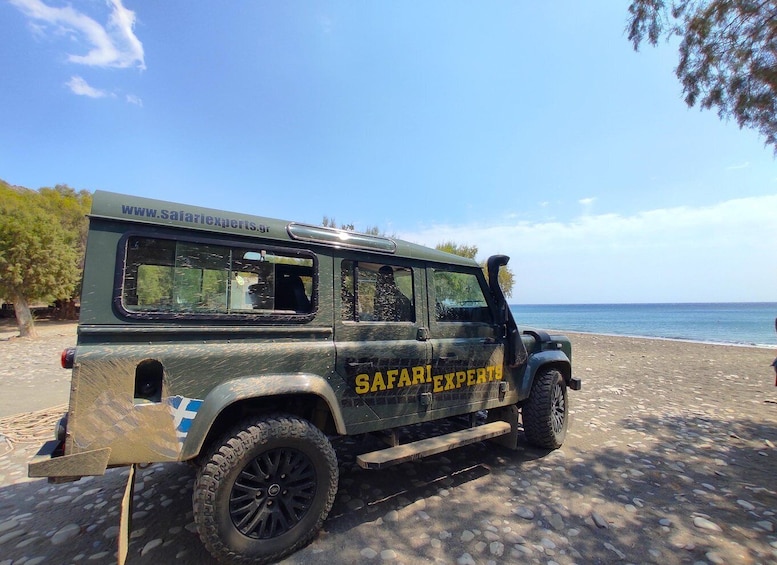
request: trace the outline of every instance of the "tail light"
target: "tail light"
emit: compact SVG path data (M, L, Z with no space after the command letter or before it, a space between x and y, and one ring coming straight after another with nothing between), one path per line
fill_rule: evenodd
M61 354L61 364L62 368L68 369L72 369L74 364L74 360L76 349L75 347L70 347L63 350Z

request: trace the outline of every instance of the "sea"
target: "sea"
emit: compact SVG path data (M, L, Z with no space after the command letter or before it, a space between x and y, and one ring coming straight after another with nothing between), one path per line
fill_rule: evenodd
M529 327L587 333L670 339L736 345L767 347L777 347L777 334L775 328L777 313L777 302L763 303L713 303L635 304L515 305L510 306L519 327Z

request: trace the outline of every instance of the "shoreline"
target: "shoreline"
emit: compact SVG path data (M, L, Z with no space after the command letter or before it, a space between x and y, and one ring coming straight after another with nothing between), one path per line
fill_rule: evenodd
M777 349L777 337L774 343L765 344L729 341L702 340L688 338L617 333L562 329L546 327L532 326L518 323L518 329L536 329L546 331L553 334L619 337L634 339L654 340L675 342L750 348L759 349ZM35 321L36 328L42 336L56 331L62 335L71 334L76 337L78 322L66 320L65 321L44 319ZM11 318L0 319L0 342L7 341L19 338L15 320Z
M762 344L735 342L707 341L684 338L664 337L609 333L593 332L586 332L578 330L568 330L546 329L545 331L567 335L601 336L634 339L653 340L706 345L715 345L719 346L743 348L761 349L777 349L777 343L773 344Z

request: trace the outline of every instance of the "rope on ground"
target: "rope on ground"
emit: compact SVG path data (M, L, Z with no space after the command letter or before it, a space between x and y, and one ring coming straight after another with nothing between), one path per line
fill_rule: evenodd
M13 449L13 443L38 443L53 439L54 427L61 417L67 411L68 405L64 404L38 411L13 415L8 417L0 418L0 452L5 453ZM2 444L7 444L7 448Z

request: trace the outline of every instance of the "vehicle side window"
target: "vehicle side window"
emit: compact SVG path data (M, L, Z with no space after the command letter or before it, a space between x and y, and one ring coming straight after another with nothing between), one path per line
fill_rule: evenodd
M342 318L347 321L411 322L415 320L415 313L412 270L406 267L377 263L343 261L341 271Z
M476 274L469 272L457 272L441 270L433 270L433 276L435 299L435 319L439 322L468 322L491 323L493 318L482 288Z
M312 312L314 258L297 252L260 248L233 247L168 239L135 236L127 239L122 291L122 307L129 313L149 313L178 315L195 314L234 315L264 315L307 314Z

